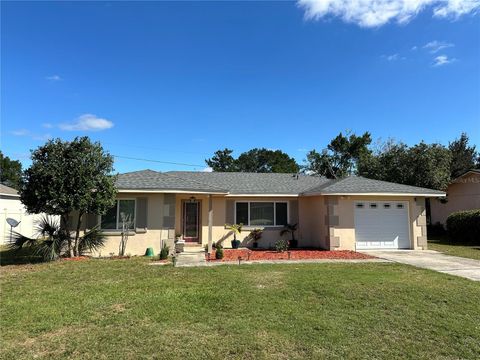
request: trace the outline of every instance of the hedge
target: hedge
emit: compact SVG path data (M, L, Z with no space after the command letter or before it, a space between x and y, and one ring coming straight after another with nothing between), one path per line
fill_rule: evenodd
M472 243L476 245L480 245L480 209L472 210L455 212L449 215L446 222L447 232L451 241L459 243L465 242Z

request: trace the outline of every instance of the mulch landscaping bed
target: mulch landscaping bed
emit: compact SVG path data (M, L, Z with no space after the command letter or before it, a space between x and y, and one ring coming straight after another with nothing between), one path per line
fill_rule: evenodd
M240 256L243 261L266 260L295 260L318 259L372 259L373 257L368 255L352 251L338 251L316 250L310 250L294 249L290 250L290 259L288 252L278 252L270 250L231 249L224 249L224 258L221 260L215 260L215 251L213 251L210 257L211 261L237 261Z
M69 257L63 258L60 260L67 261L82 261L90 259L88 258L90 257L82 256L79 256L75 257Z

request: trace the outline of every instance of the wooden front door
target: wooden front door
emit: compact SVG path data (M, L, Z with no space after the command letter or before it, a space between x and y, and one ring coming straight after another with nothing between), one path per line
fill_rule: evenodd
M185 201L183 204L183 237L185 241L192 242L199 242L199 238L200 210L200 202L196 201Z

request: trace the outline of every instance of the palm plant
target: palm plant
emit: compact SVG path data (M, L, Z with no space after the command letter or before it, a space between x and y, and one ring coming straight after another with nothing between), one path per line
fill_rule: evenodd
M14 231L12 241L8 245L11 250L18 251L25 247L30 247L33 254L40 256L45 261L52 261L57 259L64 254L65 254L68 248L68 243L71 238L70 234L62 228L59 220L55 217L44 215L35 222L35 237L31 238ZM104 245L106 238L101 232L97 226L83 235L79 240L79 255L83 255L87 253L98 249Z
M282 236L285 234L289 233L291 234L290 247L294 248L295 247L297 246L297 241L295 238L295 231L297 231L298 226L297 222L296 224L286 224L282 230L280 231L280 235Z
M226 224L225 227L226 229L231 230L233 234L232 247L233 248L235 249L239 247L240 243L240 241L236 239L236 235L241 233L243 225L242 223L238 224Z
M253 248L257 248L258 246L258 241L261 239L263 232L261 229L255 229L250 232L249 238L252 242L253 244Z

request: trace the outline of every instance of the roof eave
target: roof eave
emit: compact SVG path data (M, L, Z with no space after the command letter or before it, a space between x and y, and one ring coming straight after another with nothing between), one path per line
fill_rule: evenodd
M225 196L230 197L298 197L301 195L299 194L289 194L281 193L277 194L267 193L229 193L229 194Z
M430 193L402 193L382 192L374 193L376 192L370 193L357 193L339 192L333 193L317 192L312 193L305 193L300 195L305 196L317 196L321 195L326 196L405 196L416 197L414 196L421 197L442 197L446 196L446 193L438 193L434 194Z
M123 193L171 193L194 194L214 194L227 195L228 193L227 191L209 190L199 190L177 189L123 189L119 188L116 192Z

